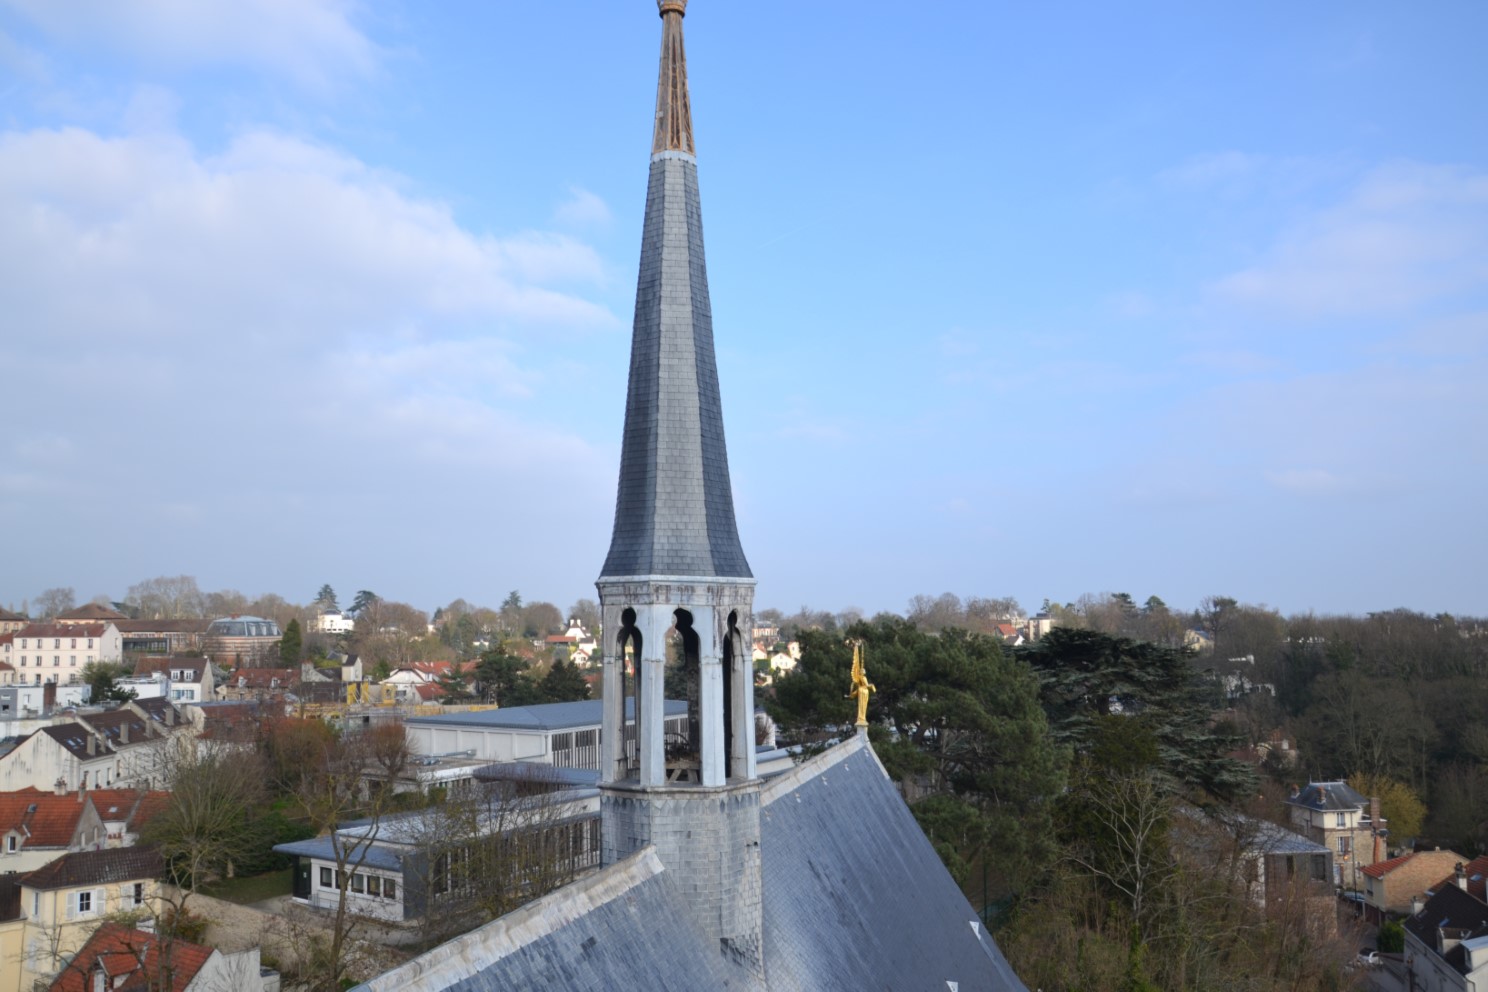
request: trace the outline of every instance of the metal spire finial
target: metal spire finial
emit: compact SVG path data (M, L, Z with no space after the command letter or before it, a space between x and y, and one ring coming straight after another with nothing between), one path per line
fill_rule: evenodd
M653 154L669 151L679 151L695 155L686 70L686 62L682 26L687 0L658 0L659 11L664 25L653 150Z

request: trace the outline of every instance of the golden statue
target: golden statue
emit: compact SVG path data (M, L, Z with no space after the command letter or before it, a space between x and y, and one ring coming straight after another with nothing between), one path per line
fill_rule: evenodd
M870 692L877 692L876 686L867 681L862 656L862 640L853 641L854 649L851 677L853 688L846 698L857 698L858 712L856 726L860 728L868 727L866 716Z

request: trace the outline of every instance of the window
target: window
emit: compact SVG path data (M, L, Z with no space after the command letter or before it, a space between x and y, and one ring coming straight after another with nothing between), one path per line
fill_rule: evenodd
M93 642L93 638L87 638L87 648L91 650L94 646Z
M381 895L381 880L380 876L372 875L368 875L366 879L366 886L367 894L377 896Z
M26 656L21 656L20 663L21 667L27 667L27 660Z
M77 648L77 638L70 638L70 646L72 650Z
M54 638L54 649L60 649L60 638Z
M383 896L389 899L393 899L397 897L397 884L395 880L391 879L383 879Z
M359 873L352 874L351 883L351 891L357 893L363 893L365 890L364 882L365 876Z
M16 852L18 844L18 838L14 835L7 836L7 852L12 853Z
M54 667L60 667L60 656L54 656Z
M321 867L319 872L320 878L320 884L322 887L329 888L333 886L332 875L332 869L328 867Z
M1351 838L1346 836L1337 837L1337 846L1339 857L1346 858L1349 856L1351 848Z
M132 904L136 907L143 905L144 899L144 883L140 882L133 883L132 894Z
M1346 818L1346 814L1340 811L1336 816L1335 826L1339 828L1346 827L1347 823Z
M1328 881L1327 862L1326 855L1322 854L1315 854L1311 856L1310 876L1313 881Z

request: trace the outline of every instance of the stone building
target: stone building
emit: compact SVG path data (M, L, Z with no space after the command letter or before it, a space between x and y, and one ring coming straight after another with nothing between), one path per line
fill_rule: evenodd
M662 50L612 545L597 580L603 619L599 786L603 868L363 985L374 992L538 988L681 990L891 989L1024 990L944 867L862 734L764 783L757 772L750 642L754 581L735 523L715 356L683 35L686 0L660 0ZM686 726L669 731L663 689L670 659L686 689ZM624 737L627 705L635 711L634 748Z

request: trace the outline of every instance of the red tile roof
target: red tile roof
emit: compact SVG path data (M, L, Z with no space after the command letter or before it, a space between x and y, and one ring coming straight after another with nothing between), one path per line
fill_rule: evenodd
M95 789L87 793L102 819L109 822L125 822L127 830L136 831L153 817L166 808L170 800L170 793L163 791L143 791L132 789Z
M47 637L58 638L89 637L102 637L108 625L103 623L47 624L33 623L16 632L16 636L23 638Z
M424 701L431 701L439 698L445 695L445 691L443 687L439 685L431 683L416 684L412 687L417 695Z
M1464 873L1466 877L1467 887L1466 891L1481 902L1488 902L1488 855L1481 855L1464 864ZM1456 874L1453 872L1431 887L1431 891L1435 892L1447 885L1456 885Z
M1364 866L1360 870L1367 875L1376 878L1382 878L1391 871L1405 864L1415 857L1415 852L1410 852L1391 859Z
M296 668L236 668L228 676L224 686L229 689L238 688L265 689L274 688L289 688L300 683L300 670Z
M148 979L149 988L158 987L154 979L169 967L170 992L183 992L211 957L215 950L178 939L170 945L168 959L163 962L161 939L158 935L133 929L114 922L106 922L94 933L50 986L50 992L91 992L93 987L92 974L100 968L106 976L103 987L110 989L143 987Z
M85 806L75 793L59 796L52 792L42 792L32 787L0 794L0 832L16 830L22 835L21 846L63 848L70 846L76 834Z

